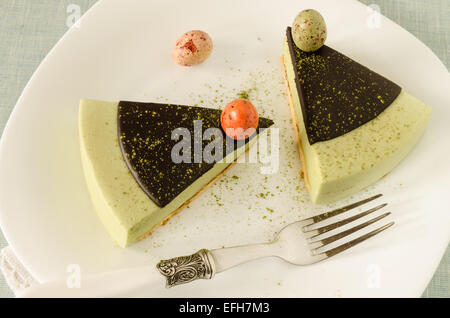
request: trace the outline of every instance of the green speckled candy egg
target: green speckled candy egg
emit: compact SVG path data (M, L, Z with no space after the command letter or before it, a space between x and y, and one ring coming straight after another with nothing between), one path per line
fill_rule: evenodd
M309 52L315 51L322 47L327 37L327 31L326 24L322 16L318 11L312 9L308 9L300 12L295 19L292 26L292 35L294 43L296 44L298 48L304 51Z

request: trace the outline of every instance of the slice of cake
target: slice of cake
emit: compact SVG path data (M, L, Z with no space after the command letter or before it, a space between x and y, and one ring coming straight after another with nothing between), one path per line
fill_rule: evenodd
M171 217L180 210L202 190L225 172L239 155L245 152L263 130L274 124L270 119L260 118L257 133L240 143L229 138L220 129L220 110L198 107L149 103L123 102L117 103L89 100L82 100L80 104L79 123L82 162L88 187L94 207L107 230L115 242L122 247L126 247L149 235L159 225L163 224ZM219 142L223 154L222 160L212 161L208 158L202 158L202 151L212 142L202 134L213 127L222 134L215 141ZM189 143L186 147L177 147L181 140ZM182 140L181 135L189 137Z
M396 84L326 45L313 52L302 51L295 44L290 27L288 27L283 49L283 57L288 94L292 113L299 139L298 144L302 162L302 173L313 202L318 204L327 203L341 199L356 192L373 183L391 171L411 150L424 132L432 109L409 94Z

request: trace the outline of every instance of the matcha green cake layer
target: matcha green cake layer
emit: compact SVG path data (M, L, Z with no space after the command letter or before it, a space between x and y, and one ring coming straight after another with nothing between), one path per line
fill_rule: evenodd
M159 206L149 198L133 176L125 161L119 144L118 131L118 103L89 100L80 100L79 121L81 156L86 181L95 210L110 235L119 246L124 247L131 245L144 237L163 221L211 182L215 177L219 175L234 161L229 158L234 158L245 152L251 144L255 142L257 138L253 138L250 142L230 153L223 161L214 164L193 182L163 207Z
M312 201L317 204L329 203L346 197L357 192L378 180L388 173L403 160L419 140L425 129L431 113L431 108L401 89L397 95L394 89L385 94L381 91L372 96L374 100L380 100L384 106L382 110L372 114L373 118L367 120L337 135L330 136L321 133L327 125L323 124L315 130L320 134L311 136L308 132L305 123L312 123L305 119L304 97L298 90L299 85L303 91L302 82L296 81L302 77L294 73L304 71L295 66L293 60L298 65L302 63L297 60L303 56L291 56L292 50L286 37L283 48L283 58L290 98L298 127L303 159L305 177ZM307 93L311 96L322 94L322 88L315 91L310 89ZM327 103L327 100L320 97L310 99ZM317 72L321 71L322 63L317 66ZM319 112L310 117L320 117ZM339 104L328 103L339 108ZM341 108L348 110L348 104ZM333 87L328 87L329 91L333 92ZM332 123L331 127L336 127L336 123ZM333 93L326 98L333 98ZM358 107L357 103L349 106ZM311 55L305 58L314 59ZM358 113L365 110L359 108ZM323 138L316 139L317 135Z

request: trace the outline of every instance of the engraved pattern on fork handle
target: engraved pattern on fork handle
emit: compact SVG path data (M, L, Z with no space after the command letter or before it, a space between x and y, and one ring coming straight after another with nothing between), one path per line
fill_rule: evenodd
M161 260L157 265L159 272L166 277L166 287L169 288L174 286L191 282L198 279L209 279L213 278L215 271L214 261L210 251L206 249L203 249L191 255L178 257L167 260Z

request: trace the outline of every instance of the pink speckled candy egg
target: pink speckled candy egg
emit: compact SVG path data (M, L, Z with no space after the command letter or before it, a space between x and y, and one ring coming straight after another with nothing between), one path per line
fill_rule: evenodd
M173 50L172 54L174 59L177 64L185 66L192 66L201 63L207 59L210 55L213 49L213 45L211 37L205 32L198 30L192 30L182 35L177 41Z
M312 9L308 9L300 12L295 19L292 26L292 34L293 40L297 47L302 50L308 52L316 51L323 46L327 37L327 29L326 24L322 16L318 11Z

